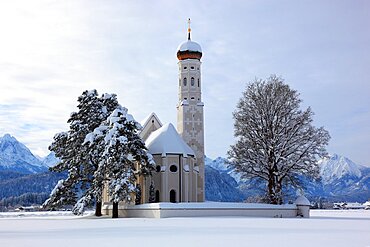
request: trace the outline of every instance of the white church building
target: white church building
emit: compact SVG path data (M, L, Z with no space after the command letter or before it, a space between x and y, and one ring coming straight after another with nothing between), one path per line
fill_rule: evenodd
M201 63L202 51L199 44L191 40L191 35L190 22L189 20L188 37L186 41L179 45L177 52L178 64L178 88L179 92L178 96L177 113L177 130L171 123L167 124L163 124L155 113L150 114L141 124L142 128L140 135L154 159L156 167L151 176L141 176L138 180L138 184L142 190L141 194L140 203L153 202L153 198L150 198L150 186L154 192L154 202L204 202L205 198L204 183L204 123L203 110L204 104L201 98ZM103 200L107 205L110 199L106 193Z
M163 124L155 113L150 114L141 124L142 128L140 135L154 159L156 166L151 176L139 176L137 184L141 190L141 195L137 197L135 203L140 205L128 204L119 204L119 213L120 217L147 217L152 218L175 217L218 216L289 217L309 217L309 202L304 196L300 196L294 204L284 205L255 204L241 203L225 203L205 202L204 123L202 93L201 66L202 50L199 44L191 40L190 18L189 20L188 37L186 41L179 45L177 50L178 66L178 91L177 118L177 128L170 123ZM112 207L108 194L103 193L103 214L108 215L112 213Z

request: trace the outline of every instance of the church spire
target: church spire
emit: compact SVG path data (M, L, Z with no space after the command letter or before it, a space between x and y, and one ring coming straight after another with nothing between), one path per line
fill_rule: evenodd
M201 48L199 44L191 40L191 20L192 19L188 18L188 30L187 28L188 35L188 39L179 46L177 50L177 57L179 60L194 59L200 60L202 56L202 52Z
M196 161L193 166L194 172L185 176L193 176L192 185L191 189L193 194L188 194L192 201L197 202L202 202L205 200L204 193L204 124L204 115L203 111L204 105L202 98L201 64L202 50L199 44L191 40L191 21L189 17L188 22L188 38L185 42L181 43L177 50L178 66L178 85L179 91L178 95L179 99L177 107L177 131L186 143L195 153Z
M191 40L191 30L190 23L191 25L191 20L192 19L188 18L188 40Z

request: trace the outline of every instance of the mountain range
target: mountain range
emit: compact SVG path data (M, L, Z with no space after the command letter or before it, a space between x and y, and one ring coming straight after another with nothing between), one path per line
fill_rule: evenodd
M53 152L44 158L40 158L32 154L32 153L25 145L21 143L9 134L6 134L2 137L0 137L0 211L5 210L8 206L17 205L24 205L36 203L38 204L42 203L46 199L57 182L59 180L66 176L62 174L54 173L48 171L48 167L55 165L58 161Z
M347 158L334 153L328 157L321 160L318 163L320 167L320 180L313 180L303 176L299 179L303 182L303 189L306 196L313 201L323 200L330 201L353 201L364 202L370 199L370 167L359 165ZM239 197L239 201L251 199L264 193L263 184L257 182L252 180L241 180L240 175L235 173L232 169L228 168L226 159L219 157L214 160L207 158L205 160L206 167L210 167L217 171L224 182L232 180L228 185L239 191L234 195L240 195L240 191L243 196ZM211 191L220 187L218 183L206 185L206 199L221 201L211 193L207 193L207 188ZM294 200L296 193L296 189L290 188L286 191L289 199ZM227 188L223 198L230 199L228 195L231 188ZM207 178L207 176L214 175L206 172L206 181L213 181L213 179ZM221 190L220 194L224 194Z
M0 138L0 170L5 171L13 171L25 174L29 174L42 172L47 171L47 167L37 158L36 158L26 146L15 139L15 138L8 134L6 134Z
M0 138L0 207L10 201L9 197L14 202L18 202L20 198L36 198L40 201L40 196L45 199L58 181L66 176L65 175L48 172L48 168L56 164L58 161L53 152L43 158L38 158L24 145L8 134ZM316 181L305 177L301 178L306 196L311 200L316 201L320 200L335 201L355 201L364 202L370 198L370 168L356 164L347 158L333 153L329 158L323 159L319 161L321 179ZM253 201L264 193L264 185L257 181L241 179L239 174L227 167L227 159L220 157L213 159L205 157L205 182L206 200L213 201ZM286 199L294 199L296 189L290 188L287 192L292 198Z

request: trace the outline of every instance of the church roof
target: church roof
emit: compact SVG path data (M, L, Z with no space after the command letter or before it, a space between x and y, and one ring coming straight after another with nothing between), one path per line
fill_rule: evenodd
M140 123L143 129L144 128L146 127L146 126L149 122L151 118L155 118L161 126L163 125L156 114L153 111L152 113L148 115L145 119L143 119Z
M201 46L197 43L193 41L189 40L186 41L179 45L178 50L178 51L183 52L183 51L198 52L202 53L202 51Z
M153 112L146 118L141 122L142 128L139 133L139 135L145 142L146 140L152 132L158 129L163 126L163 125L156 114Z
M187 155L195 156L194 152L184 141L171 123L170 123L163 126L157 130L151 133L151 134L148 138L145 143L148 150L152 155L156 154L160 154L165 157L167 154L181 154L185 157L189 156Z

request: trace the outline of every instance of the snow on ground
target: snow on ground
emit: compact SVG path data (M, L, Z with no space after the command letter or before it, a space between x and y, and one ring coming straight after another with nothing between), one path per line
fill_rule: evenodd
M60 219L64 218L69 219L77 219L78 217L74 215L71 211L42 211L38 212L0 212L0 221L4 218L14 219L15 218L20 219L25 218L46 219ZM84 214L86 217L94 213L91 211L87 211ZM1 224L0 222L0 226L1 228Z
M55 212L51 214L41 213L41 216L36 217L37 213L13 213L0 213L0 246L35 246L39 247L46 246L76 246L81 247L90 246L131 246L140 244L153 247L158 246L276 246L298 247L303 246L347 246L370 247L370 210L349 210L343 211L313 210L309 219L297 218L284 219L278 218L254 218L232 217L146 219L133 218L129 219L112 219L104 217L99 219L89 216L76 217L62 213Z

